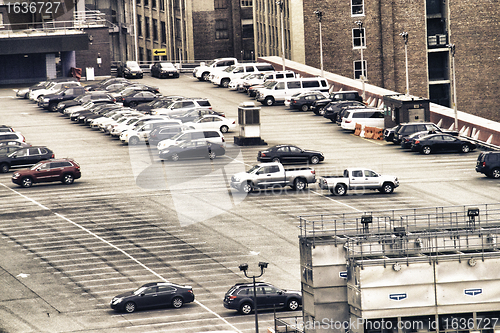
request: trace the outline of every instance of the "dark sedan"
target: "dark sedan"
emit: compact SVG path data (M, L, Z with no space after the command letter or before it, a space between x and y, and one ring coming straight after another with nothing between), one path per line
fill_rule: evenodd
M326 98L324 94L320 92L305 92L294 95L291 98L289 107L292 109L299 109L302 111L308 111L311 107L314 102L315 101Z
M264 151L259 151L258 153L257 160L261 162L279 162L283 163L304 162L309 162L312 164L316 164L324 160L324 156L322 152L310 150L305 150L293 145L276 145Z
M175 308L179 308L186 303L193 302L195 297L191 286L183 286L166 282L155 282L145 284L136 290L128 292L115 296L111 301L110 305L112 309L119 311L124 311L130 313L140 309L155 307L171 306Z
M11 167L22 167L31 166L43 160L53 159L55 157L52 151L46 147L42 146L33 146L31 147L24 147L13 152L7 155L0 156L0 172L4 173L8 172Z
M434 134L436 132L430 131L420 131L422 132L418 132L402 137L400 145L401 145L401 148L407 149L411 149L415 141L421 138L430 134Z
M324 107L322 112L324 117L335 123L337 121L337 117L339 113L342 109L344 107L357 106L361 107L365 107L365 104L361 102L352 100L347 100L349 101L339 101L331 102Z
M122 96L122 100L123 106L131 107L135 107L139 104L151 102L159 97L155 94L151 92L147 91L135 91L128 94L129 95Z
M173 161L178 161L179 159L190 158L200 158L202 157L207 158L214 159L218 156L225 155L225 150L224 146L219 144L203 141L188 141L190 142L185 142L178 145L171 146L168 148L160 152L159 155L160 159L169 159Z
M468 153L476 148L476 144L468 140L458 137L446 134L439 133L437 134L431 134L418 139L414 142L411 148L412 151L417 151L427 155L434 152L457 152Z
M170 62L157 62L151 66L151 76L160 78L166 78L170 77L177 78L179 77L179 70Z

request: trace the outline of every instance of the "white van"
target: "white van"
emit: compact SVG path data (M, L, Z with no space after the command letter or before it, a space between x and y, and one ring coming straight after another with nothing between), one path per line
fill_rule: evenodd
M256 88L261 88L265 82L272 80L282 79L287 78L291 78L289 79L300 77L296 73L290 70L283 71L277 71L264 73L266 74L258 80L249 80L243 83L243 88L245 92L247 92L250 97L256 97Z
M329 92L329 85L327 80L323 78L317 77L315 78L306 78L284 79L271 81L267 81L262 88L258 89L256 99L260 102L265 105L271 106L278 102L283 104L287 97L302 92L315 90L314 91Z
M380 128L384 129L384 114L382 110L376 109L354 109L350 110L347 110L342 119L341 127L346 130L350 130L354 131L356 124L367 126Z
M187 130L183 131L169 139L163 140L158 143L157 146L158 151L160 152L164 150L173 145L177 145L183 142L192 141L206 141L223 145L225 145L225 139L223 135L220 131L214 130Z
M212 75L211 81L212 83L221 87L227 88L231 80L239 78L246 74L251 73L256 73L263 72L274 71L274 67L268 63L245 63L228 67L224 71L218 72Z

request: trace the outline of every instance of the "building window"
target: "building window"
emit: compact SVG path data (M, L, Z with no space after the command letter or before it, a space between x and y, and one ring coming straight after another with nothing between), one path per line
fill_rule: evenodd
M142 36L143 35L142 32L142 17L139 15L137 15L137 34L138 36Z
M141 4L141 0L136 0L136 5L140 5Z
M175 20L175 37L177 38L181 38L181 20L177 18Z
M363 60L363 70L362 72L361 66L361 62L359 59L358 61L354 61L354 78L356 79L360 79L361 77L361 73L363 72L365 80L367 77L367 67L366 60Z
M227 1L225 0L214 0L214 8L217 9L223 9L227 8Z
M351 16L355 16L364 15L364 0L351 0Z
M145 17L145 35L146 39L149 39L151 37L150 34L150 22L148 17Z
M254 37L253 24L246 24L242 25L242 38L252 38Z
M141 63L144 59L144 51L143 47L139 47L138 54L139 60Z
M165 9L165 0L159 0L160 10L164 11Z
M152 2L152 8L156 9L157 7L157 0L152 0L151 4Z
M354 49L359 48L364 48L366 47L365 32L365 28L360 28L362 29L356 28L355 27L352 31L353 39L353 47Z
M146 57L147 62L150 62L152 59L152 51L149 49L146 50L147 54L147 59Z
M149 0L144 0L144 6L147 7L149 6Z
M227 21L225 20L216 20L215 23L215 30L216 28L215 35L215 39L227 39L229 38L228 33Z
M176 8L180 8L180 4L179 0L174 0L174 2L173 7Z
M167 39L166 38L166 24L165 22L161 22L161 42L165 44L166 44Z
M153 19L152 21L153 25L153 40L156 41L158 40L158 30L157 19Z
M241 0L241 7L252 7L253 5L253 0Z

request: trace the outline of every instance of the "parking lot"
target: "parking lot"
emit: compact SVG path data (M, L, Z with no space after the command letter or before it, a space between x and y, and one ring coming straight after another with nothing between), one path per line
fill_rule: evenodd
M404 150L387 142L364 139L344 131L329 121L310 112L292 111L283 106L261 107L261 137L270 145L287 143L324 152L325 161L315 166L317 176L341 174L344 168L361 166L399 178L400 185L390 196L373 191L350 192L347 196L337 197L313 184L306 191L296 192L289 188L262 190L246 195L230 190L229 183L232 174L247 169L257 163L256 155L264 146L234 146L233 139L238 130L225 134L228 153L213 160L162 162L156 157L156 150L143 145L130 147L99 132L71 122L60 114L45 111L26 100L16 99L13 88L1 88L0 93L0 122L22 132L29 143L48 146L59 157L72 157L81 165L82 177L69 187L59 183L39 184L27 189L18 187L11 182L12 172L0 175L1 250L0 329L9 332L70 332L75 331L120 332L198 332L215 330L254 331L254 318L224 308L222 302L225 293L234 283L249 282L237 266L247 261L250 274L259 273L257 263L261 261L270 263L261 280L286 289L300 289L301 272L298 245L298 216L335 212L367 212L379 210L492 203L498 202L500 183L475 172L474 168L479 150L466 154L455 153L423 155ZM125 314L112 311L108 305L112 297L145 283L163 280L190 285L194 288L195 302L178 309L157 309ZM162 94L209 98L214 110L224 112L226 117L237 118L237 108L240 103L251 100L243 93L232 92L183 74L179 79L158 79L147 76L138 81L159 87ZM259 312L260 331L273 324L273 310ZM277 316L293 316L301 313L279 310Z

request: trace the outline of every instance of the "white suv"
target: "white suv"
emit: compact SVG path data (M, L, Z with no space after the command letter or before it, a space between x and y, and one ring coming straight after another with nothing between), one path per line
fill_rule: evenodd
M175 115L180 115L194 109L212 109L211 105L208 99L198 98L194 98L192 99L185 99L174 101L165 108L155 109L151 110L151 114L158 115L166 115L170 116Z
M162 120L155 120L146 122L140 125L135 126L133 129L127 130L120 134L120 139L123 143L127 143L131 145L135 145L142 141L147 141L151 131L159 127L175 125L179 126L183 123L179 120L169 119Z
M220 131L214 130L185 130L176 135L169 139L163 140L158 143L157 146L158 151L160 152L164 150L173 145L176 145L188 141L207 141L223 145L225 144L225 140L223 135Z

